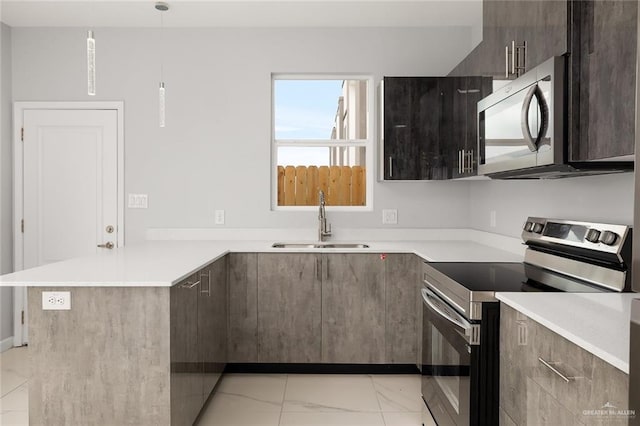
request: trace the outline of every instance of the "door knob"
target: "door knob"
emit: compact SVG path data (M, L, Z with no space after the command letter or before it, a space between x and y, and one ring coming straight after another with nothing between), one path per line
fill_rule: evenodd
M97 245L97 247L111 249L115 248L114 247L114 243L112 242L108 242L104 244L101 244Z

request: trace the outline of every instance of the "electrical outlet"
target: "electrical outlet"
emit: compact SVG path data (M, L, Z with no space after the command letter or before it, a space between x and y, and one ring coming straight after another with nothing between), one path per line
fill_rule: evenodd
M147 209L148 207L148 195L146 194L128 194L128 208L136 208Z
M225 211L223 210L215 210L214 214L215 220L215 224L220 225L224 225L225 221Z
M496 228L495 227L497 226L496 211L491 211L490 214L490 227Z
M42 310L71 310L70 292L66 292L42 292Z
M383 209L382 212L382 223L385 224L397 224L397 209Z

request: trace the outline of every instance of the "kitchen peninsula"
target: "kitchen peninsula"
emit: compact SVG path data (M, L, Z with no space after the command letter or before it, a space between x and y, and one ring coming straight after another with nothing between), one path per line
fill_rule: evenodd
M371 247L364 249L274 249L268 241L155 241L52 264L3 276L0 280L2 286L29 286L29 346L31 369L29 388L30 422L52 424L191 424L206 401L230 353L233 361L250 359L240 350L246 345L238 341L244 334L240 327L247 318L257 322L255 300L259 296L270 297L269 287L249 290L246 273L233 265L233 255L294 257L303 277L322 262L321 255L338 255L345 252L350 256L368 255L360 261L364 272L367 262L388 263L398 256L398 266L389 273L406 269L394 303L404 303L387 316L382 317L380 336L395 335L400 323L409 328L404 335L413 336L404 357L388 351L378 356L378 363L415 363L417 359L417 314L419 301L414 292L419 282L418 272L421 261L521 261L521 254L502 250L479 242L460 239L461 232L456 230L430 241L411 241L365 242ZM43 292L69 292L71 310L43 310ZM383 289L382 307L392 302L392 293ZM311 362L323 362L323 355L319 352L310 357ZM239 310L234 307L235 297L242 297ZM300 281L291 291L295 292L306 285ZM318 289L319 281L312 281L309 288ZM295 320L297 312L289 312L289 320ZM253 319L247 311L251 302L253 307ZM281 333L271 328L260 333ZM244 309L243 319L236 315ZM308 315L298 308L301 317ZM395 331L387 333L385 327Z

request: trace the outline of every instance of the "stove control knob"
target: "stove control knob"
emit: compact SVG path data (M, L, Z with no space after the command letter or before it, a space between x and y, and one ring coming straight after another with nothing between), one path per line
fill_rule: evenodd
M543 224L539 223L534 223L532 230L532 232L540 234L542 231L544 227Z
M524 226L523 229L528 232L530 232L533 228L534 223L529 221L527 221Z
M600 237L599 241L606 245L610 246L615 244L618 239L618 235L616 233L609 231L604 231Z
M601 233L599 230L593 229L589 229L586 235L585 239L590 242L593 243L598 243Z

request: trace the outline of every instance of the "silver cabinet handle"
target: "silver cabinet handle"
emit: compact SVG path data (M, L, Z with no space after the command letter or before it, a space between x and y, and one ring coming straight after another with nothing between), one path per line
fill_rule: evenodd
M462 173L466 173L467 172L466 161L467 156L467 152L468 151L464 150L462 152Z
M315 268L316 272L315 273L316 276L318 281L320 281L322 280L321 267L321 262L319 257L316 257Z
M505 78L508 78L509 76L509 45L505 46Z
M557 363L548 362L543 359L540 356L537 360L550 370L561 378L567 383L571 381L575 380L575 377L570 377L565 375L555 368L553 365Z
M473 155L474 150L468 150L470 151L465 151L465 156L467 160L465 163L466 163L466 167L464 168L464 172L467 173L472 173L473 171L473 166L474 162Z
M180 285L181 288L191 289L200 284L202 282L199 280L192 283L189 283L188 281Z
M326 275L326 278L329 279L330 279L330 275L329 270L330 266L329 257L327 256L323 259L325 259Z
M526 72L526 59L527 45L526 41L523 41L522 45L520 46L521 54L519 51L518 58L518 67L519 75L520 75ZM522 60L520 59L522 54Z
M393 177L393 169L392 160L392 156L390 156L388 157L389 169L389 177Z
M211 289L211 271L207 271L209 272L200 272L200 279L201 281L203 277L207 277L208 285L207 290L201 290L201 294L205 294L210 295Z
M98 244L97 247L101 248L105 248L110 250L114 248L114 243L112 242L108 242L104 244Z
M512 42L512 47L511 66L511 74L515 74L516 72L516 60L515 62L516 56L516 43L514 39Z

